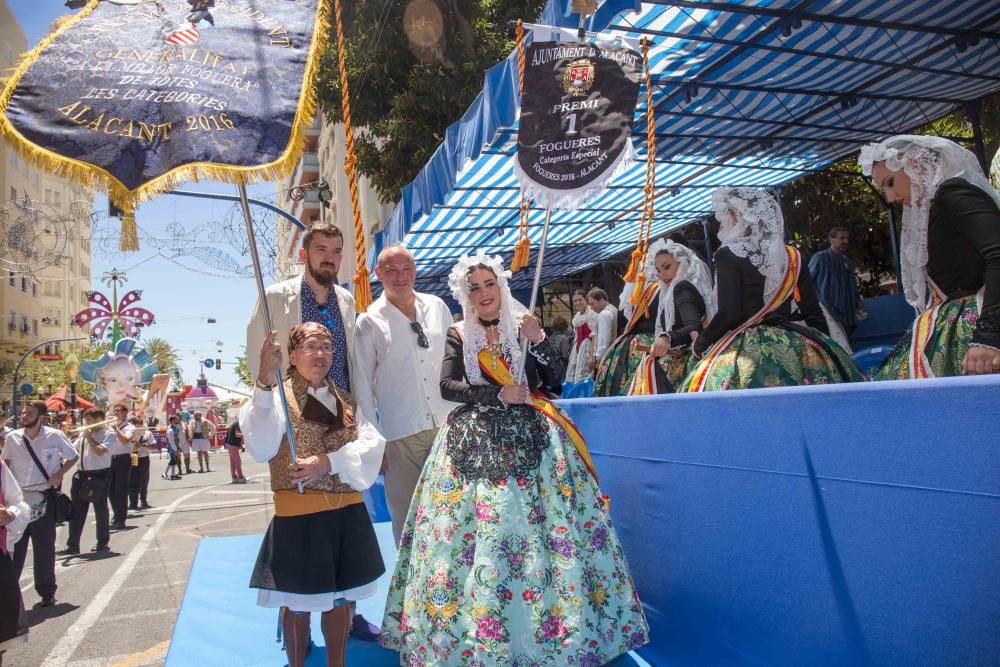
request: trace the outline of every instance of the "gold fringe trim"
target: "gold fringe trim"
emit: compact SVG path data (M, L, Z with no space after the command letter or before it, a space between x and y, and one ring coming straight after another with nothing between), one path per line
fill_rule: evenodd
M301 158L305 143L305 132L312 123L318 105L314 83L320 66L320 60L327 46L332 0L317 0L316 17L312 41L308 51L299 98L288 144L279 159L266 164L247 167L208 162L196 162L176 167L131 191L108 171L97 166L62 155L33 143L17 131L8 118L6 112L13 93L23 75L49 45L61 34L90 15L97 7L101 0L93 0L75 15L62 17L55 22L53 30L22 58L0 93L0 134L20 157L41 170L72 181L90 189L105 192L114 205L123 211L121 250L138 249L137 236L133 242L125 237L130 233L126 219L131 213L134 226L134 209L144 202L169 191L188 181L213 180L239 185L278 180L291 175Z
M528 266L530 254L530 239L525 236L516 242L510 269L513 274Z
M370 281L370 274L366 264L360 264L356 274L353 279L355 290L354 288L355 307L357 312L365 312L372 302L372 297Z

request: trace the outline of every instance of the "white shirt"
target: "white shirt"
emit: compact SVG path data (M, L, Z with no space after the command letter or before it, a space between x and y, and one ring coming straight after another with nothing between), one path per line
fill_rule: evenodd
M379 473L384 451L385 440L365 416L362 408L358 406L356 413L358 439L348 443L336 451L328 453L331 475L339 475L342 481L359 491L364 491L374 483ZM257 462L267 462L276 455L286 430L284 412L281 408L277 390L271 391L255 389L251 400L246 402L240 409L239 422L247 450ZM306 390L336 415L338 409L337 400L325 386L317 390L311 387Z
M148 458L150 455L150 448L155 447L155 438L151 430L147 429L142 437L139 441L138 454L139 458Z
M442 425L450 411L459 405L441 398L440 379L447 331L452 322L452 316L444 302L437 296L415 293L416 320L420 323L429 344L428 348L421 348L408 318L382 294L356 322L354 350L354 375L352 379L352 394L365 414L376 416L379 432L388 440L395 440Z
M117 426L129 439L127 443L122 443L116 434L110 448L110 452L112 456L122 455L124 454L131 455L133 450L131 439L135 431L135 426L127 422ZM111 429L113 433L115 429Z
M90 441L86 441L84 437L79 438L76 442L76 449L83 452L83 457L80 469L84 471L94 471L108 469L111 464L111 448L117 439L117 434L110 428L106 428L95 433L93 439L106 448L105 454L98 454Z
M0 487L2 487L2 504L14 514L14 520L6 526L7 532L6 547L9 553L13 554L15 545L21 538L25 529L29 522L31 513L30 508L23 498L23 494L9 466L0 464Z
M38 435L33 439L29 437L32 448L48 475L44 477L25 446L23 438L24 429L19 429L7 435L3 451L3 459L10 465L12 473L22 490L44 491L48 487L47 480L67 461L77 459L77 453L66 436L59 430L46 426L42 426Z
M615 330L615 321L617 312L612 306L606 305L597 316L597 325L596 340L594 350L594 356L599 360L603 357L613 341Z

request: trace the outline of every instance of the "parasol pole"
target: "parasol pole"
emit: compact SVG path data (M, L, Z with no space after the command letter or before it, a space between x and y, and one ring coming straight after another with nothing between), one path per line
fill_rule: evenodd
M541 238L537 254L535 270L529 308L529 312L533 317L536 306L544 257L545 250L551 214L551 205L547 205L545 210L545 214ZM525 336L522 341L521 352L521 365L517 377L523 377L527 356L528 340Z
M266 297L261 268L245 184L241 180L238 185L240 201L248 239L248 244L251 255L258 291L258 295L262 308L267 336L273 330L272 322ZM292 460L295 461L297 457L287 399L283 382L282 374L280 368L277 371L277 389L285 419L286 435L289 445ZM304 493L303 484L299 481L298 488L299 492Z

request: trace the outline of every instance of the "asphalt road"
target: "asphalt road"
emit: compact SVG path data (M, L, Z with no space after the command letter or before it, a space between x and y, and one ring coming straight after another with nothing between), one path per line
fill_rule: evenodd
M56 570L58 589L54 608L38 608L39 597L33 588L31 549L20 582L30 628L29 641L12 649L4 657L4 666L81 667L163 665L198 542L204 537L263 533L273 513L267 464L257 464L245 453L242 468L249 484L231 485L227 453L215 451L211 458L212 473L185 475L181 480L171 481L160 478L167 462L153 453L148 501L154 509L129 514L127 530L111 532L111 553L95 559L88 551L96 543L92 512L81 540L81 556L57 557ZM57 528L57 549L65 548L68 526Z

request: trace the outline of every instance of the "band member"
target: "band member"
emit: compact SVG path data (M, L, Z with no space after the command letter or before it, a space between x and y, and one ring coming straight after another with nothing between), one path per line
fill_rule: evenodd
M80 540L87 517L89 506L93 504L96 523L96 546L91 550L96 553L109 551L110 534L108 500L108 485L111 462L110 450L117 438L116 432L105 424L105 412L98 408L90 408L83 413L83 423L94 428L84 430L76 444L80 457L80 466L72 481L71 496L73 503L72 515L69 524L69 534L66 547L59 555L76 555L80 553Z
M122 403L113 405L112 412L118 423L113 428L116 434L116 438L111 445L111 463L109 481L109 495L112 512L111 528L117 530L124 530L128 507L128 491L132 465L132 454L133 446L132 441L136 428L128 421L128 407Z
M288 339L289 367L284 386L297 455L293 460L286 432L286 417L273 386L283 356L274 331L265 340L259 352L259 370L253 396L241 409L239 420L246 447L255 460L269 462L276 513L264 537L250 583L257 590L259 606L287 609L282 618L289 666L302 666L309 641L310 612L321 612L328 666L343 666L351 614L349 602L374 595L376 579L385 571L374 530L362 499L362 492L375 482L383 458L384 440L347 392L339 390L328 375L336 350L333 337L324 326L312 322L294 326Z
M54 606L57 587L55 573L55 502L64 474L76 464L78 456L65 434L57 429L43 425L42 421L48 412L44 401L31 401L22 408L20 422L23 427L9 434L5 441L2 457L36 513L44 501L44 510L28 524L22 537L15 546L14 561L16 576L19 580L25 562L29 538L32 544L35 590L41 598L40 607Z
M152 508L147 499L148 488L150 473L150 449L155 446L155 439L151 430L143 427L143 420L139 417L133 417L129 422L137 429L133 440L132 467L129 486L129 509L133 511Z
M2 665L4 652L14 643L27 640L27 627L20 624L20 615L22 603L18 578L12 556L15 548L29 522L31 512L30 508L23 498L22 492L9 467L0 458L0 665Z

